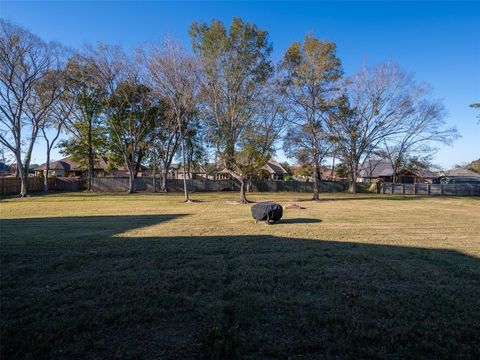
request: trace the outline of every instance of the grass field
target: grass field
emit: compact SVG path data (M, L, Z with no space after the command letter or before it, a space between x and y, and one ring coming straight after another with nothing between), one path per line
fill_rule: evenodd
M95 195L76 193L1 200L1 359L81 358L184 359L198 358L287 359L348 358L419 359L479 359L480 352L480 198L386 197L367 195L327 194L321 202L299 201L305 194L278 193L250 194L252 200L274 200L283 204L294 202L307 208L302 210L286 210L279 225L255 224L250 215L250 206L229 204L226 200L236 200L237 193L193 194L201 202L182 204L180 195Z

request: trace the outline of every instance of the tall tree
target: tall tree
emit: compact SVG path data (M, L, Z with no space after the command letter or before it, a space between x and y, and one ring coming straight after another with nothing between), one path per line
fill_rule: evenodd
M61 142L59 145L63 153L72 157L73 160L86 167L88 171L87 190L93 191L94 162L98 154L102 153L106 143L105 120L103 109L105 100L107 93L107 87L100 71L99 66L99 57L98 53L102 51L104 45L99 45L98 49L87 47L83 52L72 57L68 63L66 68L68 85L67 90L69 96L75 99L75 105L70 115L65 123L66 128L70 134L70 139Z
M284 56L281 66L282 73L281 80L283 91L294 115L284 142L284 149L289 156L296 158L298 162L309 165L312 169L312 175L314 187L313 200L318 200L321 176L321 165L323 160L329 153L331 149L326 130L326 123L329 111L337 102L338 91L336 91L336 84L342 73L340 60L336 57L336 47L334 43L320 40L308 34L301 43L295 42L289 47Z
M246 180L253 170L263 166L268 159L271 148L267 145L273 141L265 141L268 134L273 136L274 132L265 132L260 127L262 94L273 75L273 69L270 62L271 45L268 39L268 33L255 25L246 23L239 18L234 18L228 31L220 21L213 20L210 24L202 23L193 23L190 30L193 48L201 63L201 71L198 78L201 85L201 104L200 111L215 145L217 155L221 157L221 162L235 179L240 182L240 201L244 203L248 202L245 194Z
M373 151L378 150L385 140L400 135L404 130L403 124L409 123L418 116L418 111L415 107L417 97L419 93L419 87L410 75L401 70L399 66L391 63L384 63L371 68L364 66L360 72L349 78L345 82L342 90L341 105L330 112L328 127L330 139L334 142L338 154L344 164L348 166L349 174L349 191L356 194L356 182L359 166Z
M46 77L42 83L42 89L43 97L48 98L52 96L48 92L55 91L56 87L60 88L61 95L57 97L45 113L45 120L41 122L40 129L46 144L46 165L44 173L44 193L49 191L48 179L50 167L51 150L54 148L61 133L64 129L64 125L71 113L75 104L73 99L66 90L68 86L65 75L65 70L60 73L58 74L53 73ZM59 81L61 84L52 84L52 81ZM50 77L54 77L58 80L51 80Z
M171 40L167 40L160 46L154 46L146 57L145 56L152 83L152 89L156 92L157 96L167 102L168 108L171 112L178 126L180 146L183 169L184 197L184 202L189 202L189 196L186 175L187 160L186 153L186 133L190 127L190 121L194 112L195 114L197 90L195 72L196 62L191 56L187 55L179 44Z
M400 170L410 167L414 167L422 163L428 164L429 160L436 151L435 145L438 144L450 145L453 141L459 137L458 129L454 128L446 128L444 119L445 111L442 102L438 100L432 101L428 99L429 91L427 87L416 85L411 85L417 89L416 94L412 101L410 116L405 116L401 124L400 132L397 134L384 139L384 145L381 151L392 165L393 171L393 182L397 181Z
M103 105L103 112L106 119L106 124L110 134L109 145L114 154L120 154L129 175L129 185L128 194L135 191L135 179L140 168L141 162L148 150L148 143L149 135L153 128L155 118L158 114L158 107L151 90L145 83L145 72L139 60L128 56L117 46L103 46L97 49L95 58L101 83L105 85L106 93Z
M160 114L156 119L154 126L153 139L153 143L156 149L161 170L161 180L160 191L165 192L167 191L166 182L168 175L168 171L170 168L174 157L178 149L180 140L178 123L173 115L172 117L172 111L168 109L168 104L164 101L160 101Z
M0 143L11 151L15 156L17 171L21 179L21 188L20 195L24 197L27 193L27 180L32 152L42 123L45 119L45 115L53 102L59 94L59 88L54 87L48 94L50 96L42 96L41 83L44 78L53 71L59 70L61 64L60 59L61 47L54 43L46 43L36 36L18 26L0 19ZM56 84L56 79L52 77L52 83Z

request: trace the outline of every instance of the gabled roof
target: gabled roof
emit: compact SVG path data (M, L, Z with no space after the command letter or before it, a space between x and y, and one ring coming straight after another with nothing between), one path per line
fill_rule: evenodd
M57 161L50 162L49 167L50 170L63 170L70 171L74 170L78 168L78 167L77 163L72 162L68 157ZM35 168L34 170L45 170L46 168L46 163L44 163Z
M282 167L280 163L278 163L274 158L270 159L264 167L264 169L268 171L273 174L287 174L287 171Z

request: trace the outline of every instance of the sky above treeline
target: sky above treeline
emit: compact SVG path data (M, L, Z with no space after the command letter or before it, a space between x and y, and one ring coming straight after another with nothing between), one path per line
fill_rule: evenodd
M287 1L247 2L226 1L222 2L197 1L193 2L181 1L174 2L152 1L144 2L110 1L106 2L94 1L1 1L0 16L24 27L47 41L56 40L69 47L79 49L86 43L104 42L120 44L128 51L152 41L160 41L166 36L176 38L190 50L189 28L192 22L209 22L212 18L222 20L228 27L233 17L239 17L268 31L273 47L273 61L278 61L291 42L300 40L309 32L323 39L334 41L346 75L355 73L365 61L371 66L386 60L394 61L407 70L414 73L417 80L429 83L433 90L432 96L443 100L448 112L447 119L448 126L457 126L462 136L453 146L441 147L434 159L434 163L444 168L480 158L480 126L477 122L477 112L468 105L480 102L480 2L414 1L396 2L390 1L356 2L291 2ZM40 163L45 161L44 147L41 138L34 151L32 162ZM286 159L280 150L276 155L279 160ZM62 156L55 150L52 159L58 159Z

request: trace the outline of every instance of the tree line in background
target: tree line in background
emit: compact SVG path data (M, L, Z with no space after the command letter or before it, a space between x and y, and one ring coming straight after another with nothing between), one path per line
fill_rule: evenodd
M240 185L240 202L247 203L246 190L248 181L259 176L262 168L278 148L282 147L286 155L308 170L314 184L313 200L319 199L321 168L326 159L338 160L347 173L351 192L356 193L356 177L363 161L372 156L382 156L390 161L395 174L407 166L427 166L435 149L434 144L449 144L459 136L456 128L445 128L445 110L440 100L431 99L430 88L390 61L373 67L364 66L353 76L345 76L333 42L325 41L308 34L302 41L291 44L278 64L271 62L272 47L266 31L235 17L229 29L220 21L192 24L190 30L193 52L192 56L176 41L169 39L143 47L132 54L125 53L121 47L105 44L86 46L80 51L69 50L56 43L47 43L16 24L0 20L0 141L15 157L17 172L22 179L21 195L27 194L27 179L33 147L40 138L45 141L48 170L51 151L55 146L88 169L88 190L92 189L95 159L107 153L113 164L123 165L127 169L130 180L129 193L134 191L134 180L142 163L149 165L153 172L162 171L160 189L166 191L166 173L175 157L180 159L183 171L185 201L190 201L185 179L189 168L214 161L215 167L225 168ZM58 141L63 131L69 135L68 140ZM48 191L48 171L45 171L45 190Z

